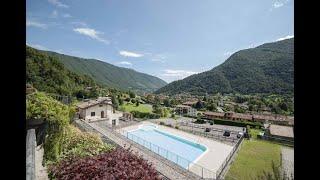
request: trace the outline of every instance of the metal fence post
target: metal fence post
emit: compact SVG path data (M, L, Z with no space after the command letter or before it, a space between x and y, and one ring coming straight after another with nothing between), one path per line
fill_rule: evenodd
M202 179L203 177L203 167L202 169Z

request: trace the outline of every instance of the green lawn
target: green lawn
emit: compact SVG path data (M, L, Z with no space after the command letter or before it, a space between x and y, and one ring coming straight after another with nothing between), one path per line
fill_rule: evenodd
M260 140L253 139L251 140L244 140L241 148L235 160L231 166L225 178L227 180L235 180L233 179L241 180L245 180L256 179L259 174L260 176L263 171L270 172L272 171L272 159L277 167L280 165L280 151L281 153L280 145L271 142Z
M259 129L255 129L251 128L250 130L251 138L256 139L257 139L257 134L258 136L260 132L264 132L263 131Z
M146 112L150 112L151 114L152 110L152 106L151 106L147 104L141 104L138 106L137 106L134 104L125 104L123 105L119 108L123 108L123 110L127 112L134 111Z

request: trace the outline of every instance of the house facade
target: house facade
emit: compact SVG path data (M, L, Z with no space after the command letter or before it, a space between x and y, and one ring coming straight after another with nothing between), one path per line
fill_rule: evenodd
M88 120L89 122L105 120L105 121L109 122L110 125L115 126L119 124L119 117L123 115L122 114L115 111L115 110L112 104L111 98L107 97L99 97L98 99L85 101L77 105L77 110L79 118L80 119Z
M175 110L177 114L182 115L195 116L193 117L197 116L197 111L196 109L189 106L183 105L177 105L175 109Z

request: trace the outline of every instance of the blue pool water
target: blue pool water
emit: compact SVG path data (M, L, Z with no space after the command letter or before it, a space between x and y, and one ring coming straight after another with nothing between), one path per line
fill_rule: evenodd
M156 153L176 163L185 168L188 168L189 163L194 161L196 159L203 153L206 151L206 147L204 146L169 133L161 130L158 130L156 126L150 125L144 125L137 130L131 131L127 134L128 138L142 145Z

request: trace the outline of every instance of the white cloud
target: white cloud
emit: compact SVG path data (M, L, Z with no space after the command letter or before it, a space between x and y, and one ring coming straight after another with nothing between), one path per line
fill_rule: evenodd
M126 57L142 57L143 55L144 54L140 54L133 52L127 51L121 50L123 51L119 51L119 54Z
M50 18L57 18L58 16L58 12L59 11L55 10L51 13Z
M63 14L64 19L65 18L68 18L73 17L71 15L66 13L67 14Z
M279 8L283 6L285 4L281 2L275 2L273 5L274 8Z
M223 56L225 57L229 56L233 54L233 52L228 51L224 53Z
M272 12L272 8L273 9L281 8L282 7L290 1L291 0L276 0L273 4L271 9L270 9Z
M275 41L279 41L287 39L292 38L295 36L293 35L288 35L286 36L278 39Z
M152 62L158 62L165 63L166 61L162 59L151 59Z
M162 75L164 76L175 77L181 78L181 79L191 75L194 74L199 73L197 72L185 70L177 70L167 69L163 71L166 72Z
M167 69L162 71L165 72L161 74L158 76L168 82L172 82L173 81L182 79L187 77L191 75L199 73L199 72L192 71L186 70L179 70Z
M74 21L70 23L75 25L87 27L87 24L85 22L81 21Z
M98 36L101 34L104 34L102 33L90 28L76 28L72 30L78 33L83 35L88 36L93 39L97 40L106 44L109 44L109 41L104 39Z
M48 2L58 7L65 8L69 8L69 6L60 2L59 0L48 0Z
M117 64L125 65L132 66L132 63L126 61L122 61Z
M27 28L28 26L31 27L36 27L44 29L48 28L47 27L47 25L39 22L37 22L33 20L28 20L27 18L26 24Z

